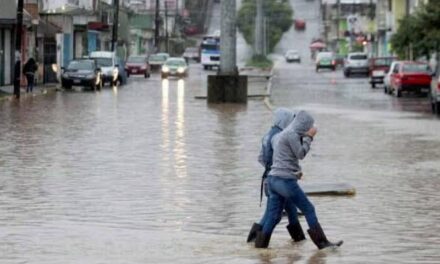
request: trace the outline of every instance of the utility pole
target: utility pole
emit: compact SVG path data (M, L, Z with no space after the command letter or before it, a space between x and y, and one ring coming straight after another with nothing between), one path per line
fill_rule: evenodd
M340 36L340 23L341 11L341 7L340 0L337 0L337 17L336 34L336 47L338 54L340 46L339 48L340 40L339 42Z
M14 97L17 99L21 98L20 97L20 91L21 69L21 47L23 20L23 0L18 0L17 9L17 14L16 18L17 22L16 27L15 51L15 57L14 78Z
M236 0L221 0L221 28L220 51L221 54L220 59L220 74L234 74L237 72L236 61Z
M155 13L155 44L156 52L159 51L159 43L160 25L160 14L159 12L160 8L160 4L159 0L156 0Z
M255 55L259 56L263 55L264 49L264 37L263 8L263 0L256 0L256 13L255 30L254 47L255 51Z
M112 40L111 47L111 51L113 52L117 46L118 36L118 27L119 21L118 23L119 7L119 0L114 0L115 9L113 23Z
M165 35L166 39L166 51L168 54L169 50L169 40L168 23L168 3L169 2L165 1L165 29L166 37Z

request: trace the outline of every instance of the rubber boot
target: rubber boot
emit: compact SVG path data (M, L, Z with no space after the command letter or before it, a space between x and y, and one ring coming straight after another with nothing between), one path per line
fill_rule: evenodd
M262 226L260 224L254 223L251 228L251 229L247 238L247 243L252 242L256 239L257 233L257 231L261 231L262 230Z
M313 228L309 229L308 232L312 240L318 248L318 249L322 249L328 247L338 247L342 245L343 243L343 241L341 240L335 243L328 241L319 223Z
M255 247L258 248L267 248L269 244L271 236L271 234L267 235L265 234L261 231L257 231L257 234L255 242Z
M300 222L295 222L297 223L290 224L286 226L287 229L291 237L295 242L299 242L300 241L305 240L305 236L302 228Z

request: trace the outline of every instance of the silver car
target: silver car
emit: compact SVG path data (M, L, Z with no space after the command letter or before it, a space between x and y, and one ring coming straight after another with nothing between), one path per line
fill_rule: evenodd
M345 62L344 63L344 77L348 77L353 74L359 73L368 76L369 72L369 66L368 55L365 53L355 52L357 53L349 53Z

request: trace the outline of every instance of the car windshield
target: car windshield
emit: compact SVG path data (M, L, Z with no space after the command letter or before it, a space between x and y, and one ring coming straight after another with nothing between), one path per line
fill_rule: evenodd
M112 58L95 58L95 60L98 66L101 67L109 67L113 66L112 62Z
M185 61L179 60L168 60L166 63L167 66L176 67L182 67L186 66L186 65Z
M91 61L74 61L70 62L67 68L69 70L92 70L93 68L93 62Z
M430 71L430 69L428 65L424 64L404 64L402 70L404 72L411 72L422 73L426 73Z
M139 57L129 57L127 61L127 62L132 63L144 63L145 61L145 57L137 56Z
M151 61L165 61L167 59L166 56L167 55L163 55L155 54L156 55L151 55L149 59Z
M390 66L393 61L393 58L376 58L378 59L374 59L373 64L373 65L378 66Z
M361 54L357 54L355 55L351 55L350 58L352 60L367 60L367 55Z

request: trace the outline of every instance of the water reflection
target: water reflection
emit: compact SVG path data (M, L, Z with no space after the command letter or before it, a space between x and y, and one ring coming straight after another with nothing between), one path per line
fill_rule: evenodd
M163 160L166 161L168 160L168 154L167 156L169 145L169 121L168 117L169 105L169 82L167 79L163 79L162 82L162 106L161 117L162 139L162 144L161 146L163 150Z
M177 117L175 123L176 127L176 131L175 140L176 144L174 152L175 163L174 165L177 177L183 178L187 176L186 161L185 144L184 121L184 84L184 80L180 79L177 84Z

